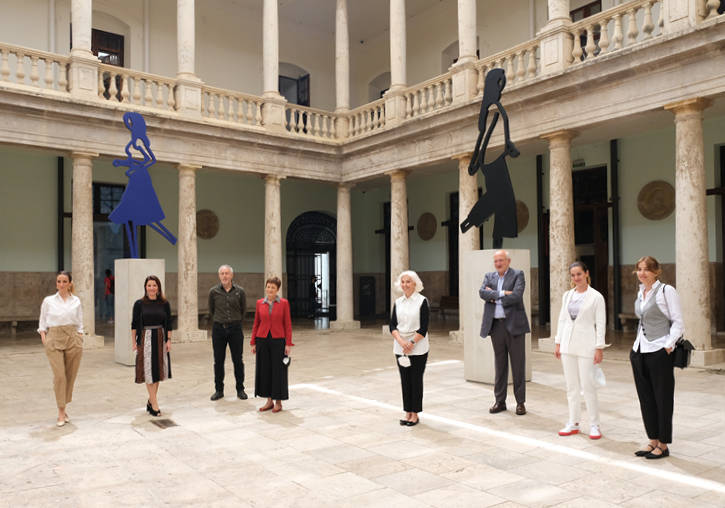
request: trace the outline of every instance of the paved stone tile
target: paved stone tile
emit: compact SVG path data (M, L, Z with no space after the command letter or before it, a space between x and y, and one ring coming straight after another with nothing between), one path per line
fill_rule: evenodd
M501 506L506 500L484 492L459 484L454 484L446 487L433 489L414 496L418 502L438 508L447 508L454 506L457 508L481 508L491 506Z
M527 506L537 507L546 506L568 501L581 495L576 491L560 488L547 483L529 479L519 481L488 490L487 493Z
M646 440L625 351L608 352L604 367L609 384L599 392L604 439L595 442L582 435L564 439L555 434L568 415L561 366L550 354L532 353L533 381L527 385L527 416L487 413L493 397L491 386L463 381L462 346L433 332L421 425L411 428L398 426L401 410L399 379L387 340L378 329L336 333L296 332L298 346L291 374L290 398L281 414L259 413L260 399L208 401L213 388L210 344L175 344L172 353L174 378L160 385L161 410L178 426L160 429L145 412L146 389L133 383L131 368L114 364L112 341L103 350L85 351L73 401L69 408L73 423L56 429L50 370L36 338L8 342L0 336L0 495L0 506L220 506L331 507L404 506L587 506L725 506L725 458L712 452L720 448L725 425L725 377L698 369L678 370L672 457L653 463L631 455ZM248 374L247 393L252 394L254 362L247 349L244 356ZM226 375L233 380L230 361Z
M415 468L404 471L376 477L374 481L379 484L397 491L403 494L410 496L429 490L449 486L452 482L441 476L437 475Z

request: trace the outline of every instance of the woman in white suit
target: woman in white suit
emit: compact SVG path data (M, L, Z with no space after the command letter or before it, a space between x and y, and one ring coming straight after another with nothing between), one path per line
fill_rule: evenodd
M601 439L597 394L594 376L594 366L602 361L605 344L606 316L604 297L589 285L589 273L585 264L578 261L571 264L569 268L573 288L563 295L555 344L555 356L561 360L566 383L569 412L569 420L563 429L559 431L559 436L567 436L579 433L579 426L581 410L580 394L583 390L590 422L590 439Z

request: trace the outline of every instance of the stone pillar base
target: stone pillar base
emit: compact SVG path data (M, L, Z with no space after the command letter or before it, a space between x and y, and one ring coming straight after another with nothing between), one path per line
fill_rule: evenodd
M208 341L208 334L206 330L177 330L172 331L172 342L177 343L204 342Z
M90 51L86 52L79 51L71 54L69 69L69 87L71 94L75 97L90 100L98 100L98 75L99 61Z
M355 320L343 321L336 320L330 322L330 330L349 330L360 329L360 322Z
M201 118L202 94L202 82L197 78L192 76L177 77L177 82L175 98L177 111L183 115L195 118Z
M464 255L464 264L462 269L464 274L464 286L459 289L460 311L464 332L464 378L468 381L472 381L493 384L495 379L494 353L490 337L480 338L480 328L483 315L484 303L477 294L486 272L494 271L493 261L494 249L468 251ZM510 249L511 267L523 271L526 280L530 281L530 251L526 249ZM525 338L525 380L530 382L532 375L531 348L531 333L526 333ZM526 285L523 298L527 319L531 322L530 286ZM513 383L513 375L508 375L509 384Z
M384 95L385 101L385 120L386 126L394 126L400 124L405 118L405 99L401 93L393 91L393 87Z
M268 131L275 132L286 132L286 122L285 107L287 102L285 98L276 92L263 92L264 102L262 106L262 118L263 124Z
M462 62L454 64L451 68L452 72L452 90L453 104L464 104L474 99L476 95L477 89L478 74L475 68L473 62L468 63Z
M540 352L554 353L555 349L555 343L554 338L539 338L538 341L538 347Z
M561 72L567 68L572 61L572 56L573 42L571 36L565 28L558 27L553 29L551 33L541 40L541 74L546 75L554 73Z
M100 349L104 347L104 337L97 335L83 335L83 350L96 349Z
M114 359L117 363L128 366L135 365L136 353L132 350L134 340L131 336L132 313L134 302L144 295L144 282L147 275L154 274L159 278L163 289L165 285L165 259L146 259L124 258L115 260L114 265L115 286L114 305Z
M691 366L696 367L704 367L719 363L725 363L725 349L711 349L709 350L696 350L691 353Z

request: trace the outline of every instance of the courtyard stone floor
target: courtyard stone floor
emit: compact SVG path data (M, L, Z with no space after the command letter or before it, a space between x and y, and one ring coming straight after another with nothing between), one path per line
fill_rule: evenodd
M492 386L464 381L462 345L452 342L442 329L431 333L431 351L425 377L424 412L417 427L401 427L397 421L402 417L399 379L391 351L391 338L382 336L379 325L357 331L333 332L308 328L296 330L290 374L290 399L279 414L257 412L262 400L253 398L254 362L246 342L244 354L249 401L235 399L231 361L227 360L227 398L214 403L208 400L213 390L212 355L210 343L174 344L172 351L173 379L161 384L159 396L162 418L152 418L145 412L146 388L133 383L133 368L114 363L112 339L101 350L85 350L72 404L67 407L73 421L61 429L56 427L50 368L37 335L0 339L0 506L84 506L387 507L584 506L588 507L725 506L725 377L722 370L677 369L672 457L652 462L632 455L645 439L625 344L605 352L606 387L599 390L603 438L594 442L585 435L559 437L556 432L568 418L563 376L558 361L549 353L532 352L533 378L527 385L527 416L514 416L512 394L507 412L491 416L486 409L493 402Z

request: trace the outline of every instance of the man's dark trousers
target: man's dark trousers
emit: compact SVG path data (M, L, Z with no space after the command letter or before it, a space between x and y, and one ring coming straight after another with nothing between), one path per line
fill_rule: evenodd
M525 403L525 334L519 335L511 335L505 325L505 319L494 319L491 331L491 337L495 360L495 377L494 392L496 402L506 402L508 383L509 357L510 361L513 380L513 391L517 403Z
M214 322L212 332L212 340L214 356L215 391L224 393L225 361L227 343L228 344L234 367L237 394L244 390L244 367L242 355L243 353L243 339L242 326L241 322L234 322L225 324Z

